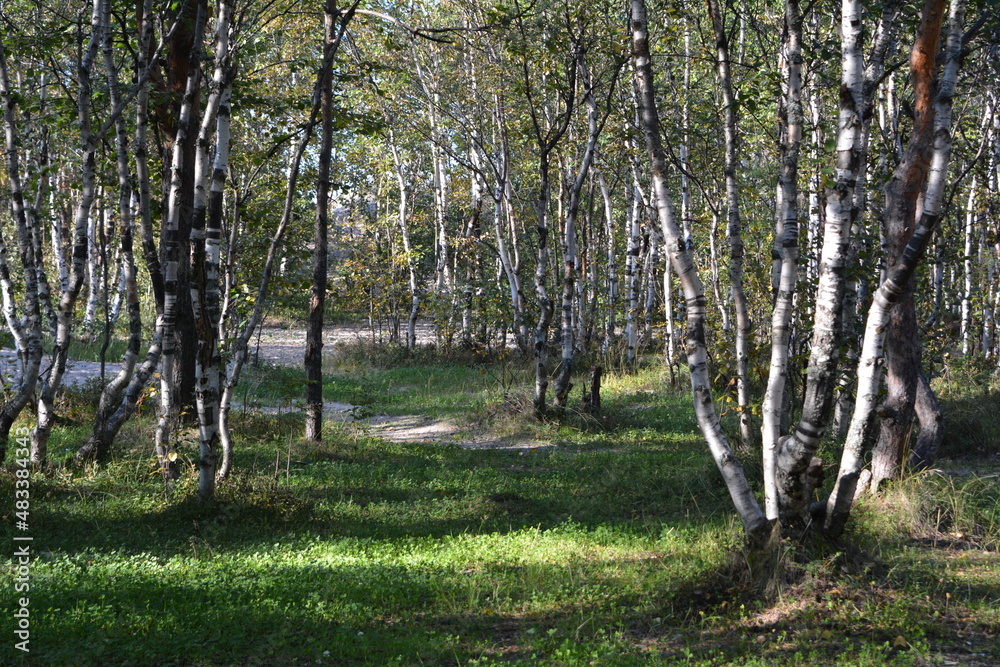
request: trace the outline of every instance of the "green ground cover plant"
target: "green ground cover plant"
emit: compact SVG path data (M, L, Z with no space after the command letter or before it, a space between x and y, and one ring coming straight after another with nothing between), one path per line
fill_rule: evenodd
M608 372L601 418L570 412L562 421L538 425L514 414L510 404L524 404L527 369L506 360L422 359L364 365L341 355L326 379L327 398L360 406L373 414L416 414L462 421L463 429L529 433L551 446L520 449L467 449L451 443L389 443L352 422L329 423L323 445L303 443L298 413L268 414L246 409L237 418L237 471L210 506L196 500L193 434L183 435L178 449L187 474L165 490L150 454L150 416L132 422L112 463L74 471L57 467L32 479L34 554L31 576L31 654L16 652L9 637L0 648L0 663L34 665L782 665L907 666L1000 664L1000 490L987 458L973 458L967 475L956 460L944 462L951 473L928 471L906 478L878 498L864 501L844 543L805 546L782 542L769 551L770 563L748 556L719 476L702 442L684 392L666 392L663 368L650 364L630 373ZM252 371L252 400L266 406L288 401L302 380L296 370L267 368ZM53 438L54 452L70 452L82 429L69 423ZM13 606L9 555L2 595L5 610ZM14 476L9 468L0 477L0 493L13 498ZM66 403L89 400L83 389ZM508 385L505 372L523 379ZM973 400L953 394L946 401Z

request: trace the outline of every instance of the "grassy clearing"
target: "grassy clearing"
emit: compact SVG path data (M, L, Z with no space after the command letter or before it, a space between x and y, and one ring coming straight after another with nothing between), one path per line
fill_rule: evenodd
M0 664L71 665L793 665L993 665L1000 662L1000 531L997 478L924 473L895 485L885 497L864 503L845 545L815 546L805 560L786 542L773 551L793 580L771 599L759 595L753 572L769 566L746 557L718 474L700 439L686 396L663 391L664 375L653 366L632 374L608 374L603 420L570 415L563 424L535 425L512 414L523 401L526 374L512 360L478 364L421 359L359 365L346 358L327 381L327 396L376 412L466 418L476 427L530 431L559 445L535 451L466 450L453 446L387 443L346 424L330 424L325 445L305 445L299 438L300 416L247 413L238 419L237 473L210 507L193 499L194 434L184 432L179 450L190 474L165 491L148 454L152 435L148 416L130 425L114 463L73 474L60 470L32 479L32 653L17 656L9 640L0 646ZM250 398L269 405L293 400L300 378L295 370L253 370ZM53 452L68 451L81 434L71 427L54 434ZM0 493L14 497L11 469L0 476ZM8 568L2 598L6 609L14 605Z

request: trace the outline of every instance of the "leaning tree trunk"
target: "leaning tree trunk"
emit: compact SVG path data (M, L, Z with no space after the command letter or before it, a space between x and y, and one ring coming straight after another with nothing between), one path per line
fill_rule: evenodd
M952 103L959 67L964 9L963 0L951 0L950 22L943 70L938 81L936 96L933 89L936 55L945 0L925 0L921 29L911 53L911 68L914 80L916 109L918 114L908 148L887 189L898 192L902 186L919 190L926 176L924 205L920 220L899 261L890 271L876 292L868 317L859 365L857 398L835 486L827 500L816 509L823 517L825 531L835 535L841 533L851 510L863 463L865 450L875 421L886 328L893 306L900 302L925 251L940 217L952 139ZM927 149L931 150L929 175L925 164Z
M93 0L90 41L77 67L79 88L77 96L77 113L82 149L82 182L76 210L73 249L68 284L62 289L57 318L57 332L53 347L51 370L39 378L40 389L37 404L37 417L31 440L31 460L37 464L44 464L47 456L47 444L55 418L54 405L55 395L61 385L67 362L72 327L77 299L83 284L88 251L88 231L96 190L96 157L98 138L92 127L92 91L91 74L98 50L104 40L105 22L105 0Z
M134 226L132 204L132 181L129 162L127 130L124 115L120 113L115 121L118 186L118 206L122 280L129 322L129 336L126 351L118 373L102 390L95 416L95 430L102 428L112 412L118 396L131 380L140 351L142 328L141 314L133 247ZM113 40L107 35L104 46L104 59L112 108L121 105L121 98L117 67L113 51ZM148 48L148 42L143 41L139 49Z
M117 408L111 411L111 404L104 405L104 395L96 415L93 430L86 443L77 452L74 458L76 465L92 458L103 460L109 453L111 444L123 425L135 411L138 400L159 363L162 350L164 301L164 284L152 221L147 135L149 93L145 74L138 84L136 95L135 172L137 188L138 210L143 256L148 273L157 315L152 340L143 363L134 373L124 390ZM148 58L153 35L152 0L144 0L142 12L139 18L141 34L137 59L137 71L147 73L156 61L159 48L152 59Z
M641 125L651 162L656 208L670 254L672 264L683 286L687 305L688 321L686 344L696 414L702 431L725 482L747 534L756 540L764 538L769 531L769 522L754 498L742 467L725 436L712 399L708 369L705 330L706 303L703 286L698 278L691 251L684 245L681 232L674 218L669 190L666 157L662 144L649 51L645 0L631 0L632 51L639 94L638 98L642 121Z
M554 390L554 404L557 409L565 409L572 386L571 381L575 343L574 336L573 313L576 277L579 270L577 246L577 219L579 211L581 193L594 159L601 130L598 120L598 109L593 94L592 83L581 54L578 65L582 71L584 84L588 89L585 95L588 107L588 139L577 175L570 188L564 228L565 242L563 257L564 268L563 277L561 311L562 355L560 371L556 378Z
M886 188L885 201L885 226L887 241L886 268L891 272L904 261L904 254L915 229L919 197L928 178L935 146L936 112L933 96L935 62L944 10L944 0L939 0L935 9L929 11L936 19L936 25L924 17L921 29L931 33L930 37L918 36L910 60L915 90L915 107L914 126L907 152ZM898 476L910 445L920 361L920 347L913 295L912 279L898 285L902 290L898 301L890 312L884 351L885 355L887 395L882 406L881 432L872 456L871 490L877 490L881 482ZM928 206L929 195L925 194L924 207Z
M869 110L861 115L860 155L854 192L854 210L849 265L856 266L860 263L863 227L862 222L867 206L867 177L871 122L874 115L871 111L875 102L877 89L885 70L885 60L896 39L900 0L892 0L884 5L875 34L869 59L864 71L863 108ZM840 370L842 382L835 405L832 426L834 437L840 441L846 436L854 403L854 394L858 354L857 336L860 325L859 309L863 306L866 284L857 271L855 275L848 278L845 290L843 314L843 335L849 342L846 356Z
M409 351L416 348L416 325L421 305L421 290L417 272L417 260L415 256L415 250L412 245L409 223L409 188L406 181L406 166L403 161L396 140L394 131L390 128L389 132L390 148L393 158L399 192L399 199L397 223L400 230L404 253L407 265L411 303L407 321L407 329L406 346Z

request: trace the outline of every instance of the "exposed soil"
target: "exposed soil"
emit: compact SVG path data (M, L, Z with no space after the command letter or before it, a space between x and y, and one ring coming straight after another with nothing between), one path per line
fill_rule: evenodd
M357 419L357 406L344 403L328 402L323 405L328 420L353 422L366 432L397 442L416 442L450 444L475 449L505 449L524 450L550 447L549 443L526 440L506 440L487 434L470 435L456 424L448 420L427 418L419 415L377 416ZM264 326L251 341L251 357L262 362L285 366L302 364L305 345L306 330L299 327ZM337 325L324 329L324 355L332 354L334 344L341 341L376 340L385 338L367 327L358 325ZM97 362L70 360L63 378L63 386L80 386L93 379L101 377L101 364ZM10 385L17 376L18 368L17 353L11 349L0 349L0 375L5 385ZM422 345L434 342L434 329L429 323L417 323L417 343ZM104 367L104 377L109 380L118 372L118 361L108 361ZM289 412L289 407L265 407L252 408L267 413ZM42 373L46 372L52 362L47 356L42 362Z
M293 327L265 326L260 329L250 342L250 353L262 361L275 364L291 366L302 363L306 339L306 329L298 326ZM339 342L388 340L388 334L362 325L338 325L324 328L324 355L329 354L334 344ZM433 326L426 322L418 322L416 329L417 345L425 345L435 342L435 334Z

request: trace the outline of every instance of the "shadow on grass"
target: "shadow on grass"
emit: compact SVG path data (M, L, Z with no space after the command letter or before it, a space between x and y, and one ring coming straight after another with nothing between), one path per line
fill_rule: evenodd
M628 615L621 613L637 600L595 587L594 603L585 607L556 593L545 611L520 612L521 607L531 607L532 580L543 586L566 583L565 567L546 564L492 570L488 576L471 576L455 569L379 564L363 566L347 564L249 567L229 560L208 558L199 564L200 577L180 579L173 564L147 565L141 574L135 568L80 565L77 576L40 577L31 604L42 611L33 627L31 657L24 664L53 665L212 665L216 664L283 665L299 662L342 665L433 664L453 663L488 653L502 654L506 659L529 658L529 652L569 638L578 643L596 635L600 629L630 623ZM588 564L596 571L607 564L598 561ZM497 596L497 586L515 589Z

